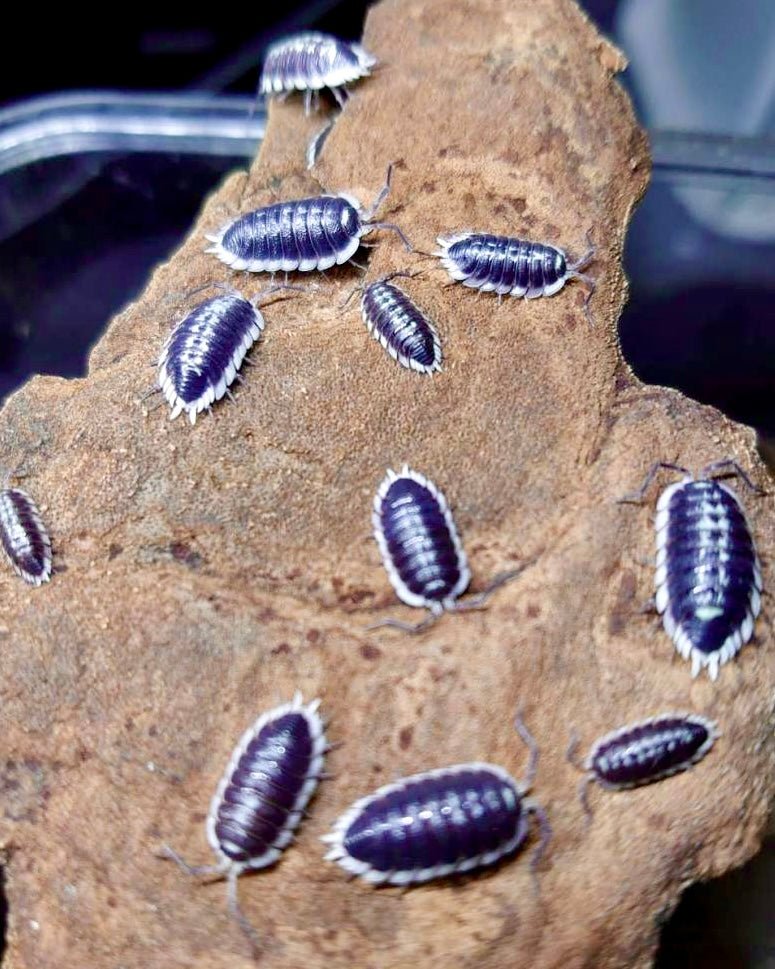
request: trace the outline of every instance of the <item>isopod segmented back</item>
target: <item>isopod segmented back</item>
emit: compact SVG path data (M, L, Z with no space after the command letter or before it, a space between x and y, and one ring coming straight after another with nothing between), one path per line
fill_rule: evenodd
M536 815L542 833L530 867L534 870L552 834L544 809L526 796L535 774L538 752L535 742L518 716L516 728L531 751L525 782L517 782L503 767L485 762L465 763L426 771L384 786L353 804L334 824L331 833L321 839L330 846L326 858L374 885L414 885L492 865L521 848L528 835L530 815Z
M441 346L435 326L406 293L387 280L377 280L364 288L361 305L363 318L369 332L388 353L391 357L403 366L424 374L429 374L441 370L442 358Z
M212 244L207 250L233 269L251 272L279 272L324 270L347 262L355 253L363 236L376 229L383 228L396 232L408 250L412 251L411 245L399 227L392 223L372 220L390 190L392 168L390 164L385 184L370 207L365 211L357 199L347 194L317 196L273 203L239 216L224 226L217 232L206 236Z
M594 257L595 247L591 245L588 252L572 265L563 250L553 245L486 233L462 232L448 237L440 236L437 241L440 247L434 254L438 256L452 279L461 282L465 286L500 295L510 295L530 299L557 294L570 279L579 278L587 285L589 292L584 309L589 318L588 304L595 290L595 281L581 272Z
M305 705L298 692L290 703L283 704L261 715L241 737L212 799L206 823L207 840L219 860L215 866L191 867L169 847L165 855L176 861L187 873L195 875L219 875L228 879L229 903L233 915L252 943L256 945L256 934L250 923L239 908L236 891L237 880L243 872L264 868L275 863L290 843L321 778L325 754L329 748L323 722L318 712L319 699Z
M5 488L0 491L0 542L6 557L13 568L27 583L36 586L49 581L52 569L52 558L51 543L37 507L32 498L23 490L16 488Z
M756 617L760 611L762 586L761 570L751 531L739 499L731 489L720 481L689 476L667 487L657 503L656 530L657 557L655 579L657 611L663 615L664 628L680 654L691 661L693 677L706 668L712 679L716 679L721 666L734 657L751 637Z
M377 60L358 43L341 40L333 36L317 32L302 32L282 39L271 45L266 52L259 86L261 93L267 96L291 92L295 90L308 92L329 88L341 103L342 99L341 87L369 75Z
M204 301L195 307L171 332L162 351L158 364L158 385L171 407L170 420L175 418L184 411L193 425L198 415L224 396L235 379L247 352L260 335L264 327L264 318L256 306L236 293L227 293Z

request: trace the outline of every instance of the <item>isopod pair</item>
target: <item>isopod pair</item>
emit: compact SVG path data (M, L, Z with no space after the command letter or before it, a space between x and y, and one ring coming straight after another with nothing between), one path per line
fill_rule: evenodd
M540 820L541 838L530 865L534 870L552 833L542 808L526 797L536 772L538 752L535 742L518 716L515 726L531 752L524 782L520 783L499 766L476 761L424 772L383 787L355 803L335 822L331 834L322 839L331 845L326 858L373 884L412 885L488 866L515 852L527 839L531 814ZM323 773L323 761L329 746L316 700L305 706L299 693L292 701L261 715L239 740L213 798L206 822L207 840L218 858L217 865L192 867L168 846L163 853L189 874L226 877L230 911L253 945L257 944L256 933L237 903L237 880L244 872L258 870L276 862L291 840Z

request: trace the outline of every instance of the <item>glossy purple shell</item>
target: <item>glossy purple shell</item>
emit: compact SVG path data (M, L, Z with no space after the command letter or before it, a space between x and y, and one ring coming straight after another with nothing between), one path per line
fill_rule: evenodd
M50 579L52 566L51 543L37 507L30 496L20 489L7 488L0 491L0 542L6 557L13 568L28 584L38 586Z
M261 93L267 96L295 90L320 90L327 87L335 89L368 75L377 60L359 44L341 40L330 35L316 32L303 32L282 39L269 47L265 57L259 86Z
M212 801L207 822L207 834L210 845L228 867L236 866L240 870L262 868L274 863L288 844L319 781L327 745L322 722L317 714L318 700L304 707L298 694L294 700L263 715L241 738Z
M377 280L364 289L361 306L363 318L369 331L388 353L403 366L425 374L440 370L442 357L438 335L432 323L412 300L396 286L384 280Z
M717 724L699 715L685 714L665 714L617 729L596 742L584 766L602 786L615 789L628 788L650 783L686 769L703 758L712 746L718 734Z
M738 498L727 486L713 479L695 480L689 477L666 488L658 501L656 522L657 566L655 578L657 610L663 615L664 627L680 654L692 662L692 675L696 675L706 667L712 679L717 677L720 666L733 657L751 637L755 621L760 609L762 585L761 571L750 529Z
M531 298L554 295L563 287L568 278L568 267L565 253L554 246L520 239L480 233L462 233L454 236L437 238L441 249L436 253L452 278L461 282L466 286L503 295Z
M464 592L470 581L470 570L450 511L443 495L431 481L405 465L399 475L390 469L375 495L372 517L374 533L389 578L399 598L408 605L428 608L438 614L444 609L454 608L456 599Z
M331 834L323 839L331 845L326 859L335 861L346 870L374 884L415 884L493 864L522 846L528 831L528 814L532 807L524 798L524 789L502 768L491 764L475 762L434 770L412 776L378 789L375 793L358 801L336 821Z
M234 380L248 350L259 337L264 325L262 314L247 300L236 294L225 294L206 300L195 307L173 330L167 340L159 360L158 384L171 408L170 419L176 418L180 412L185 412L193 425L198 414L223 397Z
M215 235L207 237L213 244L208 250L233 269L254 272L279 272L322 270L347 262L359 247L361 237L370 227L362 221L357 201L344 196L323 195L314 197L270 204L238 217Z

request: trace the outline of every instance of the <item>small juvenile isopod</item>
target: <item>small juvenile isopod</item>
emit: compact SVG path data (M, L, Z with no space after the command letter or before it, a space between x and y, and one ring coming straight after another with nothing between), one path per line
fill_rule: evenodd
M494 590L518 575L520 570L511 571L496 577L484 591L464 603L457 601L469 585L471 573L452 515L444 496L431 480L404 465L399 475L389 468L374 498L372 516L374 535L389 579L401 601L410 606L430 609L430 615L417 625L409 625L394 619L381 620L370 627L390 626L415 634L428 627L446 610L480 609Z
M330 846L325 859L336 862L346 871L376 885L414 885L492 865L518 850L527 839L530 815L536 815L542 836L530 862L533 873L551 837L551 828L542 807L526 796L534 779L538 753L535 742L518 717L516 726L530 751L530 761L523 783L518 782L502 767L488 763L472 762L426 771L384 786L355 802L334 824L331 833L322 838Z
M52 554L50 540L37 507L31 497L21 489L5 487L0 492L0 539L4 553L15 572L31 585L39 586L44 582L49 581L52 569Z
M172 330L165 343L158 362L158 387L171 407L170 420L185 412L193 425L200 412L211 409L211 405L225 395L232 396L228 388L239 377L238 372L248 351L264 329L264 318L256 305L233 291L202 301ZM282 289L297 288L284 285L270 288L261 294L262 298Z
M270 204L241 216L226 225L217 234L205 236L213 245L207 250L233 269L251 272L278 272L323 270L348 262L360 246L362 237L376 229L389 229L397 233L409 251L412 247L399 227L392 223L371 221L390 190L392 164L388 169L386 182L370 208L363 212L360 201L349 195L325 195Z
M274 864L290 842L322 775L324 756L329 747L324 732L324 724L318 713L319 699L305 705L299 692L292 701L262 714L240 739L212 800L206 824L207 840L219 860L214 866L191 867L167 845L163 852L190 875L218 875L227 878L229 907L237 922L255 945L255 932L239 907L237 897L237 880L244 872L257 870Z
M286 95L295 90L304 91L306 112L309 112L312 95L326 88L330 89L340 106L344 104L347 91L346 85L369 75L377 60L358 43L341 40L328 34L313 32L303 32L283 39L271 45L266 53L259 86L261 93L266 96L281 94Z
M425 374L441 370L442 354L438 334L433 324L414 302L400 289L389 281L392 276L372 282L364 288L361 302L362 316L369 332L393 358L403 366Z
M701 715L682 713L665 713L617 729L596 741L582 767L586 774L580 785L579 795L587 817L592 816L587 801L587 786L594 781L606 789L617 790L628 789L658 781L671 775L686 770L701 760L709 751L719 735L717 724Z
M693 678L705 667L713 681L717 678L720 667L735 656L750 639L761 604L762 581L760 565L748 521L739 499L730 488L709 476L719 470L732 469L754 490L758 490L734 461L724 460L709 465L695 478L686 468L660 462L652 466L641 488L622 501L640 501L660 467L684 473L683 479L665 488L659 497L655 522L657 551L655 581L657 611L662 615L664 628L682 657L691 660Z
M486 292L496 292L499 296L508 294L529 299L555 295L570 279L579 278L590 288L583 308L590 322L589 303L595 290L595 281L581 271L592 261L596 250L590 239L589 251L575 263L569 264L566 254L561 248L546 244L482 233L464 232L447 237L439 237L437 241L441 248L433 254L440 258L450 277L466 286Z

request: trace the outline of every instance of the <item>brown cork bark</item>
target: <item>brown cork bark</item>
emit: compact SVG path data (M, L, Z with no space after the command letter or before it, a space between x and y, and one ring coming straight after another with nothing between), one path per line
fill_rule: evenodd
M266 143L250 173L235 175L208 201L188 241L153 277L145 294L111 323L83 380L34 379L8 402L0 420L0 451L7 466L23 465L23 485L43 507L55 543L57 575L39 591L3 571L0 666L0 832L10 913L8 963L13 969L175 967L229 969L254 964L244 939L226 913L223 885L200 887L154 854L167 841L196 864L212 862L202 826L211 795L238 736L260 711L293 695L319 696L339 747L298 839L275 868L241 881L241 902L262 936L261 964L276 969L639 967L650 965L660 928L685 886L739 865L757 850L773 785L773 653L767 599L756 639L715 683L691 675L656 622L638 611L651 592L651 508L616 505L656 458L698 466L731 455L763 481L750 432L669 390L643 387L631 376L618 351L615 326L627 293L620 256L628 220L648 181L646 141L615 78L624 61L569 0L385 0L369 13L364 40L383 66L356 88L313 173L304 172L304 151L322 116L305 119L297 98L272 107ZM414 266L424 273L406 286L438 323L445 352L444 373L428 379L397 367L365 331L356 302L339 307L361 275L353 266L327 273L316 290L275 301L235 404L224 402L193 427L137 405L166 332L193 302L176 294L229 277L248 296L266 284L256 276L234 276L204 251L204 234L251 207L326 189L373 199L392 160L396 178L384 211L426 252L437 234L467 228L522 235L580 252L590 227L598 246L593 329L582 315L583 288L575 282L550 300L503 300L451 286L437 263L406 253L392 233L374 234L368 276ZM349 802L401 774L465 760L492 760L520 776L526 756L511 726L519 705L542 750L534 796L548 811L555 834L533 891L526 852L484 874L401 892L371 889L323 861L319 838ZM479 590L501 569L527 566L482 612L446 616L420 638L364 628L384 616L420 617L396 601L369 535L370 500L386 469L406 461L432 478L450 498ZM585 828L565 750L573 726L586 746L612 727L674 708L718 718L724 736L698 768L651 787L616 795L593 789L594 822ZM769 499L745 498L765 562L775 546Z

